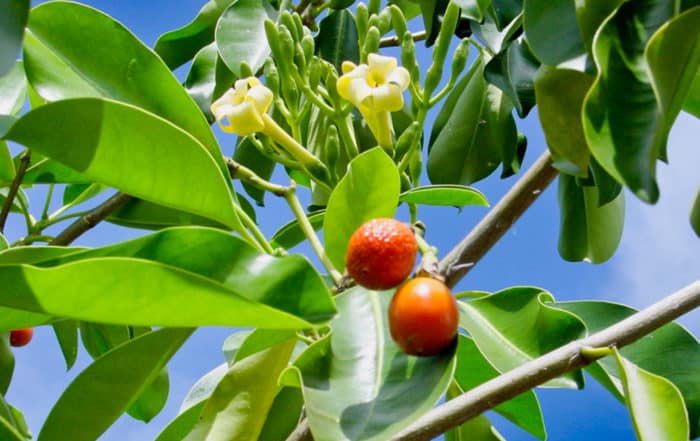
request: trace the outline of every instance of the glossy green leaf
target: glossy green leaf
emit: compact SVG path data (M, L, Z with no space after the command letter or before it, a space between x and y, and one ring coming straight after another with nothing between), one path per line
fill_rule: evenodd
M158 230L170 227L193 225L206 226L224 229L228 229L222 224L210 219L180 210L166 207L159 205L140 199L132 198L123 205L110 214L106 220L111 223L131 228L136 228L150 230Z
M31 247L19 247L11 248L0 253L0 265L15 264L19 264L23 263L30 264L48 260L55 259L72 254L79 253L87 248L77 247L49 246L33 246Z
M482 414L463 423L457 427L445 433L444 437L445 441L506 441L501 435L493 426L491 422L486 416ZM447 397L448 400L455 398L463 392L459 387L453 384L448 390Z
M512 114L512 104L502 91L493 85L487 84L483 76L484 60L480 57L474 63L471 69L459 82L448 97L436 119L430 138L427 171L431 182L435 184L455 184L468 185L486 177L494 171L501 162L510 166L515 159L518 145L517 138L517 131ZM503 174L507 174L506 166Z
M521 14L524 6L524 0L492 0L492 8L491 8L499 30L506 28L510 24Z
M700 237L700 191L699 191L692 208L690 217L691 225L697 235Z
M15 175L15 169L13 161L10 152L9 148L6 142L0 140L0 185L9 185L12 181Z
M26 98L27 90L27 85L23 65L21 61L16 61L8 72L0 76L0 114L7 115L17 115L22 107Z
M0 415L0 439L11 441L26 441L24 437L12 424L12 423Z
M625 204L624 193L620 193L613 201L599 207L599 192L596 186L582 186L577 183L576 178L562 173L559 177L558 195L560 208L560 216L559 253L564 260L571 261L579 261L583 260L595 263L601 263L606 261L613 255L621 240L624 222Z
M510 42L504 50L493 57L485 66L484 75L487 81L501 89L512 101L516 110L521 118L525 118L535 104L535 90L533 82L536 73L540 65L539 61L533 55L525 39L521 38Z
M211 43L200 50L195 56L184 83L185 88L191 97L195 100L201 111L207 118L211 122L215 121L210 108L213 100L221 96L228 88L232 87L236 76L231 72L220 57L216 43Z
M105 186L100 184L69 184L64 188L62 200L63 205L62 209L67 209L80 204L98 195L103 191L107 189Z
M296 340L292 338L274 345L234 363L208 399L201 413L199 420L185 440L192 441L257 440L277 392L279 374L286 368Z
M451 206L460 207L470 205L489 206L485 196L478 190L467 186L455 185L428 185L414 188L401 193L400 197L400 201L425 205Z
M36 326L49 323L53 321L53 317L47 314L43 314L17 309L0 306L0 332L23 328Z
M219 383L229 370L229 363L223 363L207 373L198 380L192 387L181 404L179 414L183 414L185 412L201 403L205 402Z
M378 147L361 154L354 158L350 163L346 174L332 192L327 207L323 222L325 249L329 257L338 270L342 270L345 266L345 258L348 241L355 230L366 221L379 217L393 217L398 203L400 188L400 178L396 165L382 149Z
M6 250L10 248L10 245L7 239L4 234L0 233L0 251L2 251Z
M647 372L625 358L615 349L615 355L621 375L621 379L625 392L625 400L632 419L637 437L641 441L688 441L689 433L688 417L681 394L675 385L663 377Z
M522 12L518 15L509 23L503 29L499 29L493 13L487 14L483 23L470 23L470 27L474 35L490 49L495 54L499 53L506 47L508 43L520 33L522 26Z
M203 48L214 41L216 24L222 14L235 0L209 0L201 9L193 21L178 29L167 32L158 38L154 49L171 69L175 69L189 60Z
M499 372L495 369L481 353L472 339L460 334L457 352L457 367L455 371L454 380L462 391L467 391L498 376ZM530 390L492 409L505 417L534 436L542 440L546 440L546 433L542 414L539 403L534 391ZM469 433L465 430L461 430L465 434ZM455 439L464 439L459 437Z
M83 346L93 359L97 359L112 349L130 340L131 336L128 326L86 322L80 322L80 333Z
M436 0L432 1L423 1L419 2L421 13L423 18L424 28L426 32L426 38L425 43L426 47L432 46L439 32L441 25L443 16L449 2L449 0Z
M299 388L293 387L283 387L277 394L269 410L267 419L260 433L259 441L285 441L298 424L302 412L303 400L303 396Z
M38 6L32 10L24 43L24 62L29 82L40 96L49 101L79 97L102 97L128 103L144 109L168 120L189 133L201 143L212 156L223 173L227 170L216 140L207 122L192 99L162 61L124 26L103 13L84 5L72 2L52 1Z
M239 349L237 350L233 361L228 363L235 363L255 354L286 341L291 340L296 340L296 332L292 330L262 329L256 329L250 333L242 343Z
M14 356L9 343L9 332L2 332L0 335L0 395L4 396L7 392L9 386L14 372L15 362Z
M460 325L467 330L486 359L500 372L506 372L569 342L585 336L585 325L574 315L560 310L548 305L555 298L548 292L536 287L511 287L498 292L492 295L467 302L459 301L460 315ZM577 370L545 383L543 387L583 388L583 378L581 371Z
M294 219L280 228L278 231L273 234L270 242L273 247L281 247L286 249L290 249L306 240L305 236L299 225L298 221ZM307 215L308 218L313 228L317 231L322 227L325 215L325 211L317 211Z
M183 291L192 282L191 290L201 283L219 293L207 299L204 286L200 294L192 294L199 300L193 303L187 293L174 291L168 293L164 287L149 291L154 307L162 301L172 302L170 307L163 305L160 315L195 326L195 314L206 323L211 319L222 320L221 325L238 326L256 326L266 328L290 328L307 327L311 323L323 323L332 317L336 311L333 300L324 281L306 258L298 254L281 257L274 257L258 252L241 239L224 231L201 227L183 227L169 229L138 239L67 256L60 260L43 262L42 266L57 268L69 268L72 261L77 265L93 263L107 271L108 259L95 259L110 256L126 265L142 266L143 273L148 273L150 267L160 274L169 274L166 279L181 273L181 279L191 281L183 284ZM134 279L132 289L136 291L125 296L137 300L140 291L139 286L158 286L155 280L141 285ZM148 314L143 314L141 320L130 322L126 319L118 321L100 320L94 321L128 324L151 324L143 321ZM115 307L115 303L104 300L103 308ZM125 279L123 285L126 290L132 282ZM121 302L126 309L129 303L123 296ZM178 319L175 311L179 309L182 313ZM206 301L214 302L207 307ZM140 315L139 310L131 313Z
M319 32L316 38L316 50L318 55L335 66L337 72L342 72L341 66L344 61L350 61L359 65L360 53L358 43L358 33L353 14L346 10L339 10L331 13L322 20L319 25Z
M624 0L577 0L575 3L577 20L583 44L589 53L592 51L593 40L596 32L602 23Z
M234 208L230 188L211 156L196 140L180 129L155 115L129 105L99 98L82 98L59 101L42 106L26 114L14 124L6 137L52 158L90 178L119 189L131 195L213 219L235 229L242 230ZM65 149L65 145L75 145L72 149Z
M491 0L454 0L455 4L459 6L461 10L461 16L478 22L482 22L484 18L489 6L491 6Z
M578 27L575 2L570 0L524 0L524 28L530 48L537 58L544 64L557 65L563 62L584 54L585 50Z
M585 96L593 82L593 78L586 74L575 70L548 66L542 66L536 75L534 83L540 121L555 167L568 174L578 176L587 176L590 153L584 134L581 115Z
M22 182L26 184L39 183L62 183L80 185L87 185L93 183L91 179L76 171L54 160L48 158L36 152L33 153L28 167Z
M222 350L223 354L229 365L233 363L236 358L236 354L240 348L243 343L247 338L254 330L238 330L226 338L222 346Z
M377 292L355 287L335 298L340 312L331 323L332 334L310 346L297 360L289 373L298 372L302 382L306 413L313 437L318 441L367 440L387 440L433 407L448 388L455 365L454 348L434 357L415 357L404 354L392 341L387 324L387 311L391 298L390 292Z
M697 35L698 29L687 29L688 20L677 21L679 29L669 23L659 30L662 24L673 17L675 7L670 3L648 0L636 2L625 2L604 21L596 35L593 46L593 55L599 73L585 100L583 118L585 135L592 153L605 170L619 181L624 183L642 200L653 203L658 199L659 191L655 178L655 166L657 158L665 156L665 148L669 129L676 117L682 101L669 107L667 101L675 92L688 91L690 77L686 83L666 84L654 83L664 78L683 76L686 68L697 67L700 62L700 52L695 55L687 52L694 46L684 41L695 41L688 32ZM652 34L658 30L654 44L671 45L663 61L673 60L670 66L656 66L657 70L667 69L673 73L659 77L651 66L656 60L644 46L652 47ZM694 22L700 14L690 15L690 23ZM664 101L657 102L657 96Z
M696 117L700 119L700 69L699 69L691 85L685 102L682 109Z
M25 192L20 188L12 202L11 206L10 211L20 213L25 211L25 208L29 207L29 201L27 197ZM4 203L9 192L9 187L0 188L0 204L4 204Z
M170 386L170 382L167 368L165 365L155 378L155 379L146 385L134 402L132 402L126 412L133 418L148 423L164 409L168 397Z
M51 325L53 329L60 347L66 365L66 369L70 370L77 358L78 350L78 323L74 320L65 319L61 320L58 320Z
M267 41L264 25L266 19L276 19L276 12L267 0L235 0L222 14L216 26L215 35L216 42L221 58L237 78L241 76L240 66L243 61L255 72L260 68L271 51Z
M700 386L696 380L700 375L700 345L695 337L681 326L675 323L670 323L619 351L624 357L644 370L668 379L678 387L683 395L690 423L690 439L697 438L700 434ZM586 324L589 334L595 333L616 323L637 312L635 309L619 304L597 301L556 302L556 307L571 312L577 316ZM618 398L622 399L624 391L620 382L620 374L614 358L606 357L586 369ZM603 368L595 370L595 367Z
M155 440L156 441L182 441L187 436L199 419L199 416L206 402L207 401L202 401L179 414L163 429Z
M192 333L193 329L172 329L167 328L145 334L113 350L94 362L78 375L63 393L47 418L38 437L38 441L46 441L70 439L76 441L96 439L122 414L144 388L147 384L151 383L168 361Z
M3 13L0 17L0 76L5 75L15 65L21 46L26 22L29 14L30 4L30 0L2 0L0 3L0 9Z

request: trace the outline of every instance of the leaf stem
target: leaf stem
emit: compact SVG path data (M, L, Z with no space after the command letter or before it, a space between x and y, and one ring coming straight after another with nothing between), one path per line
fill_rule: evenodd
M308 240L317 256L329 274L336 286L340 286L342 275L334 266L326 254L323 246L320 241L303 208L296 194L296 183L292 180L284 196L295 216L301 229Z
M7 196L0 212L0 233L4 233L4 230L7 219L13 203L25 174L31 159L31 150L26 149L21 158L20 163L7 194Z
M53 194L55 184L54 183L50 183L48 187L47 194L42 212L41 218L39 219L43 220L48 218L48 213Z
M238 204L234 204L237 214L246 229L247 228L252 234L254 239L252 243L256 243L261 251L263 251L268 254L273 254L274 251L269 242L253 220L250 217Z

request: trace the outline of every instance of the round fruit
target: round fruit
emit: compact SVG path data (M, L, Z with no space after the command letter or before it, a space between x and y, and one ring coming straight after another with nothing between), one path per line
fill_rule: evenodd
M32 340L33 334L33 328L22 328L24 329L12 330L10 333L10 342L11 346L16 347L21 347L26 345Z
M414 266L417 253L417 243L411 228L402 222L388 218L376 218L365 223L354 232L350 239L346 256L346 267L349 274L357 283L369 289L382 290L395 287L408 277Z
M403 351L410 355L429 356L438 354L448 347L456 337L459 318L457 304L448 287L438 280L426 277L417 277L410 280L400 287L392 298L388 313L389 325L392 338Z

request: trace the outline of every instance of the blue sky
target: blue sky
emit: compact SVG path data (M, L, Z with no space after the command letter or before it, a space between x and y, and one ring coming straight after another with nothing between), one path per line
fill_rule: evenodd
M659 164L659 178L662 194L659 204L649 207L628 194L625 230L619 250L610 261L602 265L564 262L557 254L558 216L555 185L551 186L536 203L459 285L458 289L498 290L512 285L536 285L550 290L558 300L593 298L623 302L641 308L696 279L700 265L700 242L689 227L688 214L698 183L696 166L700 161L697 138L700 127L697 119L681 113L669 141L670 166ZM590 378L584 391L540 390L539 395L550 440L633 440L634 436L626 409ZM36 434L53 405L72 378L89 363L89 356L82 351L76 366L67 374L52 331L44 327L37 329L34 343L16 351L17 367L7 399L22 410ZM171 394L166 410L148 425L123 416L101 439L105 441L130 440L151 440L177 412L181 401L195 380L222 362L221 344L232 329L206 328L198 331L170 363ZM84 1L104 11L123 23L151 47L159 35L191 20L204 2L191 0L111 1ZM459 215L453 207L422 210L420 217L428 226L427 238L443 252L449 250L486 212L486 208L466 208ZM102 224L79 239L76 244L94 246L110 243L146 233ZM539 155L545 146L535 109L525 121L518 120L519 128L528 136L529 144L525 168ZM269 235L292 215L282 202L268 197L268 208L260 214L261 228ZM494 176L476 185L493 204L518 177L501 180ZM493 417L497 428L509 440L535 440L500 417ZM8 227L8 236L12 241L23 235L21 218L13 217ZM700 313L692 312L680 321L697 334ZM230 154L233 138L219 136L225 152ZM42 191L31 191L35 209L42 201ZM286 178L280 173L273 178L285 183Z

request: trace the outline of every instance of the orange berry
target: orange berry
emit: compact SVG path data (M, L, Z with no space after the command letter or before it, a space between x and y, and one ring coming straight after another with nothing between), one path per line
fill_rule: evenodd
M388 313L389 325L392 338L403 351L410 355L427 356L436 355L450 346L457 334L459 318L457 303L448 287L438 280L426 277L417 277L410 280L400 287L392 298Z
M409 276L414 266L417 253L417 243L413 232L409 226L397 220L388 218L376 218L365 223L354 232L350 239L346 256L346 267L349 274L357 283L369 289L383 290L395 287Z
M22 328L24 329L12 330L10 333L10 342L11 346L16 347L21 347L26 345L32 340L33 334L33 328Z

